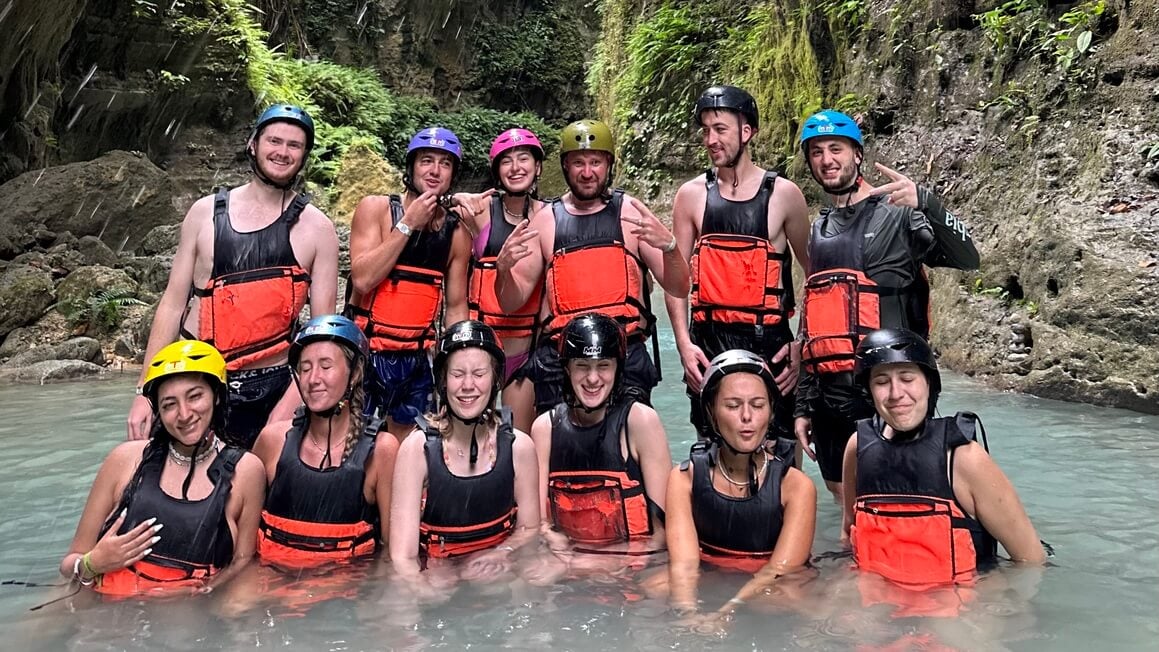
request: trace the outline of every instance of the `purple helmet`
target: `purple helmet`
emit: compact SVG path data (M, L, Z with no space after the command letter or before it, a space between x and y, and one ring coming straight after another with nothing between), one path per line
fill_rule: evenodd
M462 150L460 140L451 130L440 127L429 127L420 131L413 137L408 145L405 157L404 174L404 185L418 193L412 182L414 162L420 149L433 149L448 153L454 158L453 179L457 178L462 162Z

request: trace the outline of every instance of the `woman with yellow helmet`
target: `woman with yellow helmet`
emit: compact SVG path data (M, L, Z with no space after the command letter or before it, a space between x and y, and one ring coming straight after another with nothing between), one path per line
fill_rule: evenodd
M108 455L97 474L70 548L60 565L61 574L107 595L130 595L157 590L207 590L241 569L254 555L258 520L264 499L265 475L258 457L221 441L226 399L226 364L219 351L201 341L179 341L159 350L147 369L142 392L153 406L155 426L148 440L123 442Z

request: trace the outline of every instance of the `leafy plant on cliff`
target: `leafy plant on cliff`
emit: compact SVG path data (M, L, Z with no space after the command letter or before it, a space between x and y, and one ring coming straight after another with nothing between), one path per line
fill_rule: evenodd
M84 326L86 330L101 332L110 332L119 326L124 318L123 309L132 306L143 306L148 304L135 297L133 293L124 291L108 291L100 290L84 300L77 300L55 305L65 317L72 328Z

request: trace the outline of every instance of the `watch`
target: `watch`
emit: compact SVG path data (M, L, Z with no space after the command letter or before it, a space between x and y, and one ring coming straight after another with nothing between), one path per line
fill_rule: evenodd
M413 234L413 229L404 222L400 221L395 225L396 229L405 236L409 238Z

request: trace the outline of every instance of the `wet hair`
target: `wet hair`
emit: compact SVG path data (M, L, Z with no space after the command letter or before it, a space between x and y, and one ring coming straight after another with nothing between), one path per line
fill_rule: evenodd
M348 404L347 408L350 412L350 421L345 443L342 459L342 464L349 457L362 434L366 423L366 418L364 414L365 394L363 386L364 364L355 364L361 361L359 355L348 347L340 345L350 369L349 379Z

